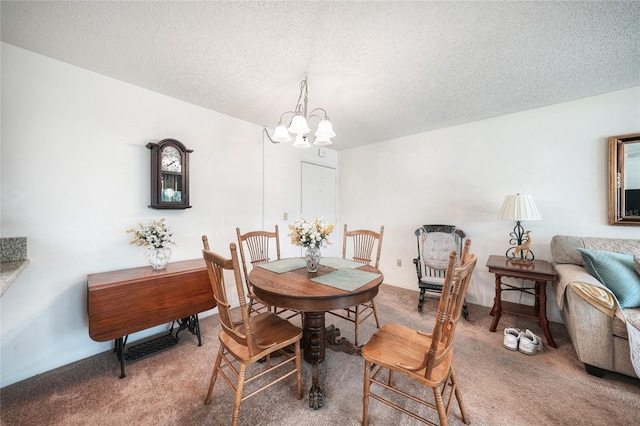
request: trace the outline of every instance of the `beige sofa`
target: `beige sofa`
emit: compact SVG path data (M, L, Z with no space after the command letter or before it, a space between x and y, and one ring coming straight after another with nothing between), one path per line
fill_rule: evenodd
M638 359L640 354L640 342L637 338L640 334L640 308L621 309L613 293L586 270L579 248L619 253L640 254L640 240L567 236L557 235L552 238L551 249L553 262L559 275L558 280L555 284L557 302L579 360L583 362L588 373L601 377L605 370L621 373L633 377L639 377ZM631 338L633 352L630 351L630 334Z

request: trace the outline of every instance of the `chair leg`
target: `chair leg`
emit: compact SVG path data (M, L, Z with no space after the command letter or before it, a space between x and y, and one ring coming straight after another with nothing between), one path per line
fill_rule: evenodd
M466 299L463 304L463 316L465 319L465 320L469 321L469 313L467 308Z
M354 339L354 343L357 348L358 346L358 334L359 320L360 308L358 304L356 307L355 305L355 330L354 335L355 335Z
M301 360L300 339L294 343L295 357L295 362L297 373L296 372L297 395L297 399L299 400L303 398L301 379Z
M363 401L363 412L362 425L367 426L368 422L369 393L370 389L370 378L371 362L365 360L364 375Z
M450 380L452 385L452 389L455 390L455 394L461 414L462 418L464 424L470 424L470 421L467 415L462 398L461 393L459 389L457 379L454 372L453 368L451 368L450 376Z
M238 417L240 405L242 398L243 391L245 379L246 368L246 364L242 363L240 366L237 385L232 417L232 426L237 426Z
M210 404L211 400L212 392L217 378L217 374L220 367L221 362L223 355L224 347L221 345L218 352L214 366L207 395L205 400L205 404Z
M420 291L418 307L418 312L422 312L422 308L424 300L425 294L425 289L421 287Z
M442 394L441 394L439 386L432 387L437 410L441 426L447 426L448 424L447 415L442 398Z
M374 300L372 298L371 302L371 306L372 306L377 329L380 329L380 325L378 315L377 308Z

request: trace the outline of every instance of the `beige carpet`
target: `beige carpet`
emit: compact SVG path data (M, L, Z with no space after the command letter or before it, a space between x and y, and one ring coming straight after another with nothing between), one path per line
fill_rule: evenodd
M198 348L195 336L182 331L180 343L171 349L127 364L127 378L119 379L119 366L113 352L106 352L1 389L0 418L2 425L224 425L230 422L233 398L226 384L219 379L214 390L214 401L207 407L203 403L218 343L216 335L219 328L217 316L201 319L203 346ZM577 359L564 325L552 323L551 330L558 349L546 347L543 352L530 356L503 349L501 330L508 325L530 329L541 336L541 330L534 323L504 315L495 334L488 331L490 323L489 308L469 305L471 322L461 321L456 338L454 362L467 410L473 425L625 425L640 424L640 380L613 373L606 373L604 378L589 376ZM358 356L328 350L326 360L321 366L321 379L325 394L325 407L316 411L309 408L307 397L311 379L309 366L303 362L304 399L296 400L294 380L287 380L244 402L240 410L240 425L359 425L361 421L363 360ZM416 312L418 292L383 285L376 299L382 322L397 322L430 332L436 303L433 299L426 301L423 314ZM416 421L372 400L370 404L370 425L415 425ZM326 323L338 325L343 336L353 339L353 325L328 314ZM462 425L459 410L455 405L449 418L451 425ZM365 342L375 330L371 323L363 326L362 338ZM416 393L425 391L414 386Z

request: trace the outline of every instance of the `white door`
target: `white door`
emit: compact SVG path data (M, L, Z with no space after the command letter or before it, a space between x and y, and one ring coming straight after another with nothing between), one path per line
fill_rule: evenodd
M302 162L301 207L301 212L307 221L313 221L315 217L323 218L324 221L331 224L337 224L337 188L336 169L331 167L323 166L305 162ZM338 247L340 246L338 229L336 229L329 237L330 245L321 250L322 256L338 257Z

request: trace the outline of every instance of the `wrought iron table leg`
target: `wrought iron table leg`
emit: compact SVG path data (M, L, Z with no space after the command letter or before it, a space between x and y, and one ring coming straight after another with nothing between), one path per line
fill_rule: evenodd
M125 346L124 341L124 337L120 337L115 340L115 351L120 363L121 372L120 377L120 378L124 378L126 376L125 373L124 347Z
M194 315L177 320L179 327L174 336L175 340L179 340L178 335L182 330L187 329L193 334L197 336L198 340L198 346L202 346L202 342L201 338L198 315L196 314Z
M182 330L187 329L198 338L198 346L202 346L202 342L199 324L198 314L177 320L179 326L174 335L173 326L173 322L169 333L148 341L130 347L128 352L125 354L126 341L128 336L122 337L115 339L115 345L114 350L120 363L121 373L120 378L126 377L125 370L125 360L134 360L158 351L165 349L174 345L179 341L178 335Z
M197 334L196 335L198 339L198 346L202 346L202 342L199 324L199 319L197 314L193 316L193 330L190 331L195 334Z

